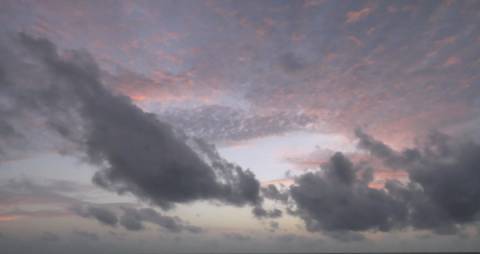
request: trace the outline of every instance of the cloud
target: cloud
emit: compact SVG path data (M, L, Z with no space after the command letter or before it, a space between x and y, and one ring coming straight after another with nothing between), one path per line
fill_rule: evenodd
M290 213L303 219L308 230L313 232L320 231L327 235L343 241L358 240L359 233L370 231L388 231L409 228L428 230L438 234L450 234L455 233L464 226L477 222L480 217L480 188L477 183L480 179L480 173L476 170L480 156L480 146L472 141L458 140L437 132L431 133L426 141L413 148L408 148L400 152L377 140L360 130L355 132L359 139L358 146L383 162L386 167L393 167L408 174L408 181L403 183L397 180L386 180L384 188L372 188L370 184L372 180L373 169L365 163L352 163L345 155L338 153L332 156L328 162L321 166L321 170L303 174L295 179L295 184L290 187L290 194L295 208L289 208ZM340 238L349 235L353 236L346 239Z
M366 7L362 9L357 11L351 11L347 13L346 18L346 23L354 23L368 16L373 10L373 9L369 7Z
M414 160L419 156L418 151L411 149L407 149L401 154L395 151L391 148L383 143L376 140L371 137L365 133L361 129L357 129L355 132L356 137L359 139L358 147L362 149L366 150L376 157L383 159L386 164L390 167L395 168L399 168L403 167L410 162Z
M5 212L0 213L0 218L3 218L3 220L15 220L19 218L20 217L31 217L50 218L54 218L67 216L71 216L72 214L71 212L63 209L56 209L34 210L27 210L16 208L15 209Z
M252 111L248 111L232 107L220 105L205 105L192 108L193 109L171 108L162 112L158 112L159 117L190 135L208 140L221 141L240 141L265 136L284 133L295 130L309 129L315 120L303 113L276 112L264 113Z
M278 218L282 216L282 211L276 208L275 208L271 210L267 210L262 207L258 206L257 206L252 209L252 211L253 215L257 218L259 219L270 218Z
M258 4L240 3L218 3L230 17L218 22L210 10L191 13L189 9L182 10L199 20L188 26L178 26L172 14L186 5L175 3L136 3L135 6L146 18L141 22L151 28L166 25L175 26L175 31L156 30L151 33L138 34L129 32L138 28L136 12L124 13L123 7L105 3L98 9L95 5L49 4L28 3L29 8L23 8L16 2L2 9L4 25L18 31L26 31L41 22L58 44L88 49L108 69L114 64L114 82L118 90L137 98L152 97L162 106L189 106L188 98L194 100L206 94L210 101L195 101L200 104L217 103L234 107L233 111L244 106L251 108L251 113L268 111L289 114L302 111L325 131L352 132L349 126L370 125L376 135L386 141L409 142L415 132L427 130L439 125L445 128L476 118L478 114L470 111L472 103L478 98L478 48L476 43L478 34L475 24L479 23L477 4L465 1L446 8L441 1L435 2L377 4L354 2L337 3L333 2L322 2L322 7L295 12L303 3L288 3L289 8L280 8L271 2ZM198 123L199 116L191 121L186 120L186 128L215 137L215 133L224 136L221 120L218 126L207 121ZM280 58L289 53L306 67L294 75L278 67ZM255 28L272 18L277 25L268 31L271 38L255 44ZM284 116L270 125L273 134L278 133L276 127L290 124L293 120ZM451 55L462 60L447 71L442 67ZM183 64L173 65L163 54L176 55L183 60ZM239 140L246 130L240 131L240 125L226 128L225 132L231 130ZM291 46L291 36L296 33L305 35L304 39ZM83 13L84 17L80 23L76 15L64 15L74 9ZM209 33L201 32L205 23L212 27ZM228 37L219 32L226 27L231 28ZM134 15L134 19L121 19L119 14ZM268 129L248 124L268 134ZM117 71L117 65L132 72ZM352 47L353 43L363 43L362 47ZM39 19L13 19L32 16ZM357 98L355 104L344 98ZM197 8L205 8L205 4L199 3ZM250 24L243 29L239 23ZM102 9L112 9L107 15ZM20 130L11 126L3 129ZM184 118L196 116L193 112ZM180 117L185 109L177 112ZM458 84L467 83L467 88ZM299 22L288 22L291 18ZM468 129L479 129L472 125ZM346 27L345 20L351 21ZM170 43L175 43L174 51Z
M131 193L142 199L150 201L165 209L171 208L176 203L187 203L192 201L213 199L234 205L255 204L259 201L258 196L259 184L252 173L231 165L218 170L202 160L169 125L158 120L152 115L144 112L133 104L128 98L111 93L101 82L101 71L88 53L79 51L58 52L54 44L45 39L36 39L24 33L2 41L0 51L3 57L0 66L5 80L0 87L2 95L7 96L15 106L16 114L1 120L9 126L16 122L26 121L26 114L33 115L45 129L69 142L77 150L74 154L87 155L88 161L102 169L95 174L93 181L98 185L121 194ZM220 177L220 170L223 177L228 175L229 179Z
M267 186L262 188L261 190L262 194L265 198L285 203L288 201L289 195L287 191L281 191L273 184L268 184Z
M26 178L19 179L10 179L0 185L0 202L3 207L15 207L24 204L54 204L69 205L79 203L79 200L68 196L65 194L70 194L84 189L84 186L71 182L66 185L67 182L61 181L51 181L45 184L40 184Z
M386 164L405 169L409 176L411 184L405 189L393 183L387 183L387 187L394 194L402 198L408 205L411 212L410 222L415 228L430 229L446 233L454 231L457 226L478 221L480 213L480 187L477 183L480 179L480 172L476 169L480 162L480 145L470 140L456 140L444 134L436 132L431 133L425 141L417 147L408 149L401 152L396 152L385 144L364 133L357 131L357 136L360 140L361 147L383 160Z
M179 233L184 231L192 233L198 233L202 232L202 228L195 226L189 224L181 220L180 218L163 215L150 208L135 209L133 208L123 208L124 212L120 219L120 224L130 231L137 231L145 229L143 223L146 222L152 223L158 225L162 229L166 230L173 233Z
M356 171L368 170L352 164L352 162L341 153L337 153L331 157L329 162L322 166L325 170L322 172L309 172L297 178L294 185L290 187L290 194L297 207L296 213L305 221L307 230L312 231L360 231L373 230L388 231L397 226L398 222L402 222L406 215L407 211L403 203L388 195L386 191L382 190L372 189L368 187L369 179L361 179L357 177Z
M113 227L117 225L118 221L118 219L115 213L105 208L97 207L89 205L87 206L75 206L70 209L78 215L85 218L94 218L99 222L105 225L111 226Z

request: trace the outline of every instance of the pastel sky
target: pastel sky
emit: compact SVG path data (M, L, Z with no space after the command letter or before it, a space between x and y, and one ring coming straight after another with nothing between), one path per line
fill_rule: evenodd
M0 0L0 195L0 249L12 253L126 253L396 251L480 251L480 1L307 1L163 1L28 1Z

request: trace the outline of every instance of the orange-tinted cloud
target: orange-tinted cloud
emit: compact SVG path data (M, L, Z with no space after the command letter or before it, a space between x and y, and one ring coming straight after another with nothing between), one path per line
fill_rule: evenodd
M4 215L0 215L0 222L4 222L17 220L17 216L6 215L2 216Z
M352 23L354 23L364 18L370 14L373 10L373 9L369 7L366 7L362 9L357 11L351 11L347 13L346 18L347 18L346 21L347 24Z
M444 67L449 67L455 65L457 65L461 63L461 59L460 58L455 56L453 56L449 57L446 61L445 60Z

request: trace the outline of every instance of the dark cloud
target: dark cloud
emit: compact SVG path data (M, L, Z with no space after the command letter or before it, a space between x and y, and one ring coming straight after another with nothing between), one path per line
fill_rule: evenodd
M267 186L262 188L261 190L262 194L265 198L285 203L288 201L289 195L288 191L282 191L277 188L274 184L270 184Z
M193 233L200 233L202 230L202 228L188 224L188 223L181 220L180 218L163 215L150 208L135 209L133 208L123 208L124 212L120 219L120 224L129 230L133 231L137 231L145 229L143 223L146 222L158 225L162 229L169 231L167 232L177 233L184 232L182 231Z
M102 224L110 226L116 226L118 222L118 219L115 213L105 208L97 207L89 205L85 206L75 206L70 209L78 215L87 218L92 218L92 217Z
M298 208L298 215L303 218L309 231L358 231L373 230L388 231L395 227L399 222L403 221L407 211L403 203L390 196L386 191L382 190L372 189L368 187L368 181L357 178L356 172L364 169L354 166L350 160L340 153L337 153L323 166L324 172L313 172L307 173L299 177L295 181L295 185L291 186L290 193Z
M413 149L407 149L401 153L395 151L391 148L383 143L376 140L371 137L360 129L354 130L359 142L358 147L362 149L366 150L376 157L383 159L388 166L395 168L404 168L406 165L415 160L420 156L417 150Z
M252 213L255 217L259 219L270 218L278 218L282 216L282 211L276 208L274 208L270 210L268 210L262 207L258 206L257 206L252 209Z
M368 134L357 135L360 140L360 144L369 142L379 144L375 146L360 146L384 161L388 165L393 165L407 171L411 182L405 189L394 183L388 183L387 188L392 193L400 197L410 206L411 214L411 224L417 228L428 229L433 229L441 233L447 233L455 230L455 226L479 220L480 209L480 187L477 183L480 179L480 172L477 168L480 163L480 145L472 141L454 139L446 135L436 132L432 132L424 143L415 148L407 149L401 152L395 152L385 144L372 138ZM393 152L378 153L379 146L381 151L386 149Z
M328 235L343 241L360 240L358 233L369 231L387 231L409 227L433 231L438 234L455 234L462 226L477 222L480 217L480 188L477 184L480 180L480 174L476 167L480 162L480 146L472 141L457 140L436 132L432 133L426 141L416 147L399 152L358 129L359 148L368 150L372 155L382 160L386 166L405 170L409 176L409 182L404 183L394 180L387 181L384 189L375 189L370 187L372 169L363 163L354 164L340 152L331 157L329 162L321 166L321 171L307 173L298 177L290 188L290 194L297 207L289 212L304 219L308 231L323 231Z
M127 210L120 218L120 224L130 231L136 231L143 230L144 228L142 221L140 217L135 211L136 210Z
M54 44L47 40L32 38L24 33L2 42L0 53L4 56L0 66L4 74L6 82L0 87L2 95L7 95L17 109L16 114L2 120L9 122L25 121L27 113L34 116L44 128L69 141L73 146L86 154L90 162L98 165L103 169L96 173L93 180L97 185L119 193L132 193L138 197L152 202L166 209L171 207L176 203L184 203L198 200L213 199L236 205L254 204L258 202L258 182L250 171L245 171L239 167L231 167L220 169L224 174L227 170L229 179L224 179L218 176L218 170L204 162L169 125L159 121L152 115L144 112L133 104L128 98L112 94L100 81L101 71L88 53L77 51L58 52Z

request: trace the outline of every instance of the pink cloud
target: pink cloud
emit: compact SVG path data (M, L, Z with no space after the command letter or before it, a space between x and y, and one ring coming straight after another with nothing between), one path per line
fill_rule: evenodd
M362 41L358 38L352 35L351 35L347 37L350 41L354 43L357 47L362 47L364 45Z
M459 64L461 63L461 59L460 58L455 56L452 56L448 58L445 62L443 66L446 67L448 67Z
M368 16L373 10L373 9L369 7L366 7L358 11L351 11L347 13L346 18L346 23L348 24L357 22L362 19Z

